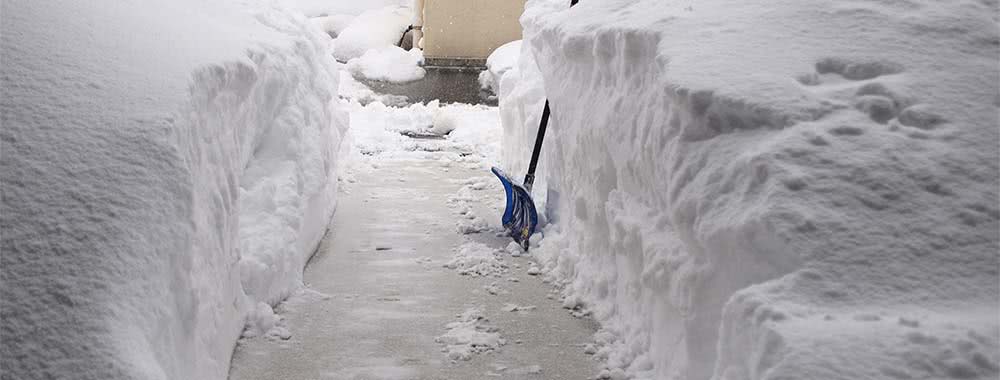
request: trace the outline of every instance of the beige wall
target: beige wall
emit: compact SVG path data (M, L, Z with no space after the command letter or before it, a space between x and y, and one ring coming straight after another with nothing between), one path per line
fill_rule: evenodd
M426 58L460 58L485 59L494 49L510 41L521 39L521 27L518 20L523 11L525 0L425 0L424 9L424 53Z

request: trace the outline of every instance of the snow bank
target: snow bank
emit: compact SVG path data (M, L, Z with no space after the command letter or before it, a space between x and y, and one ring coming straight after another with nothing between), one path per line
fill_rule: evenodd
M344 29L340 33L334 43L334 56L339 60L344 62L360 57L371 49L377 49L397 44L412 19L412 8L400 6L388 6L382 8L365 11L358 16Z
M553 111L541 169L548 185L536 185L536 193L548 193L548 214L555 218L535 254L549 275L565 286L566 297L581 300L617 339L607 347L609 365L639 379L722 379L996 378L1000 364L998 308L998 112L998 39L994 4L981 2L703 1L689 5L647 1L583 1L576 7L535 0L522 18L526 40L519 63L501 86L505 170L522 174L534 139L543 86Z
M383 47L368 50L361 57L349 60L346 67L354 76L375 80L399 83L422 79L427 72L420 66L423 60L422 50L416 49L408 51L393 45Z
M302 266L320 239L334 207L336 155L347 122L336 104L337 76L322 35L316 35L303 17L253 2L111 2L95 6L85 2L58 3L14 0L5 2L2 17L2 152L2 296L3 342L0 353L5 378L94 378L209 379L226 377L234 342L258 302L274 303L299 285Z

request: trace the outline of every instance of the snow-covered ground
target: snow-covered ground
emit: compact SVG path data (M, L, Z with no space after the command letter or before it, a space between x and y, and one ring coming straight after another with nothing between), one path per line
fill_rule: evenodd
M482 169L487 173L489 167L499 161L501 142L496 138L501 132L498 108L481 105L456 104L442 104L436 101L399 106L389 106L384 103L396 103L391 96L377 94L342 72L341 76L342 84L341 96L349 100L345 105L350 112L351 128L347 134L353 146L345 175L349 177L353 171L370 169L382 160L396 158L429 158L440 161L440 165L445 168L455 165L471 168ZM412 138L406 135L423 135L442 138L446 136L448 140Z
M1000 361L998 218L998 61L1000 50L995 1L711 1L666 3L659 1L584 1L570 11L562 1L532 0L522 20L526 34L518 65L501 79L500 90L504 137L504 165L507 172L524 173L545 95L553 109L535 194L546 199L550 223L537 254L547 275L565 286L564 297L584 304L605 327L609 365L630 377L652 379L898 379L997 378Z
M4 378L69 378L218 379L226 376L234 343L247 322L267 321L270 307L300 286L302 268L322 237L335 206L337 158L348 120L336 101L338 76L326 38L302 17L266 2L113 2L105 3L14 0L3 2L2 29L2 179L2 344L0 348Z

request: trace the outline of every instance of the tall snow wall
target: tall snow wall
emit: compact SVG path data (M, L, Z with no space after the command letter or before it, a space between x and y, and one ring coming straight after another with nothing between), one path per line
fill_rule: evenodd
M551 101L552 117L545 143L536 195L547 200L548 225L540 247L532 251L552 278L564 287L565 305L584 304L616 339L601 354L632 377L647 379L899 379L996 378L1000 364L998 210L998 76L1000 50L995 1L709 1L689 2L585 0L570 10L564 1L532 0L521 19L526 36L519 65L500 82L504 169L522 174L529 158L543 98Z
M301 270L322 236L335 205L337 150L348 123L336 100L338 77L324 37L304 20L269 3L181 1L137 2L69 2L13 0L3 2L0 40L3 54L0 147L2 254L0 365L3 379L68 378L109 379L223 379L227 375L232 349L255 303L275 303L301 284Z

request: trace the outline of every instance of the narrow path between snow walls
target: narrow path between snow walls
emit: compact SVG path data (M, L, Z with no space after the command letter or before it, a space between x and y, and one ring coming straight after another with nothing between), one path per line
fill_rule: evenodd
M340 94L352 117L346 140L352 145L341 163L338 208L329 233L304 272L305 287L274 308L276 314L263 336L247 336L239 340L230 373L230 380L289 378L316 379L586 379L613 374L603 367L602 342L595 334L596 324L582 311L560 302L553 287L537 276L540 272L533 259L507 236L500 224L506 192L488 169L499 160L501 127L497 107L433 101L398 106L397 96L375 93L343 70Z
M122 379L225 379L234 345L248 316L263 311L301 285L301 270L320 240L335 206L337 154L347 118L335 102L338 76L325 39L302 18L270 4L184 1L129 3L51 2L4 0L0 36L4 58L2 73L2 221L2 341L0 360L4 379L65 378Z
M280 318L266 336L241 339L234 354L230 380L307 379L353 380L382 379L561 379L572 380L593 378L602 368L587 349L591 344L595 323L589 318L576 318L548 293L552 289L533 274L531 260L518 252L516 258L504 249L510 239L497 233L503 191L481 167L470 170L441 150L424 158L371 160L372 168L349 174L339 193L340 204L327 238L304 273L306 288L275 308ZM424 148L440 145L432 141L417 146Z
M535 192L543 194L550 223L538 251L547 275L564 285L567 302L583 302L619 341L608 363L642 379L721 379L996 378L1000 364L998 305L998 131L997 64L1000 52L992 6L985 2L887 2L705 1L694 3L584 1L572 9L552 1L532 0L522 18L526 36L518 65L499 81L504 127L504 167L511 172L523 172L531 152L542 98L549 97L553 112Z

